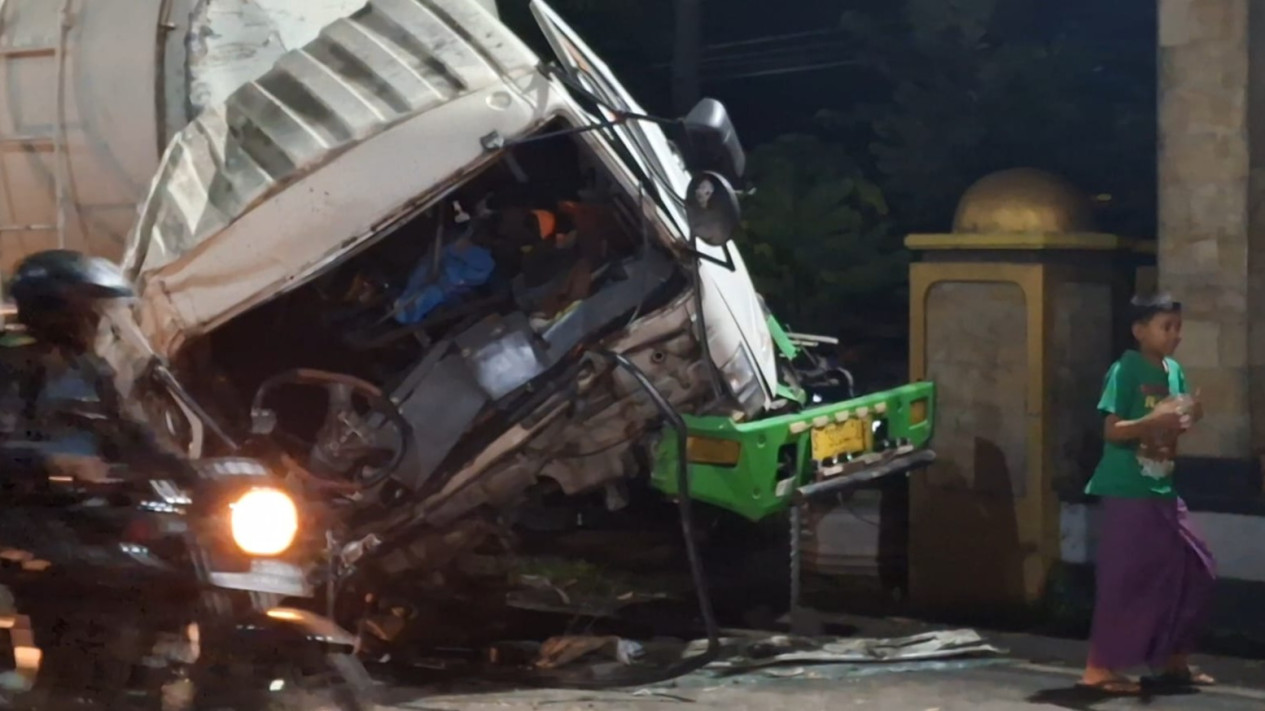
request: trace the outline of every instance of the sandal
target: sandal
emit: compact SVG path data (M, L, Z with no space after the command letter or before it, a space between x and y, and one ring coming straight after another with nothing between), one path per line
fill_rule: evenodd
M1112 696L1138 696L1143 692L1140 684L1125 677L1104 679L1096 682L1079 681L1076 685L1076 689Z
M1160 684L1170 686L1201 687L1214 686L1217 682L1214 678L1194 667L1189 667L1183 670L1171 671L1166 671L1156 676L1154 680Z

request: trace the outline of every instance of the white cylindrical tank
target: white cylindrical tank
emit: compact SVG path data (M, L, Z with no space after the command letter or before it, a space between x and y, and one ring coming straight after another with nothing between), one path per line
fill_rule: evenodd
M0 269L7 273L17 260L35 250L63 246L118 260L165 144L202 108L219 102L239 86L262 75L285 52L311 42L323 27L362 8L366 0L0 0ZM495 0L481 0L494 12Z
M155 167L159 149L160 107L156 98L162 0L117 0L90 3L73 0L5 0L0 6L0 264L6 271L16 259L33 250L62 245L113 257L121 254L122 236L133 218L135 203Z

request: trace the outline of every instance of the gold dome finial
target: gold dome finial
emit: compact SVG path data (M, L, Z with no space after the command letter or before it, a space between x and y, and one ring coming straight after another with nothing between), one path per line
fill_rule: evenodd
M993 173L979 180L967 190L959 202L953 225L953 233L1016 234L1092 232L1096 229L1089 198L1065 179L1047 172L1030 168L1019 168Z

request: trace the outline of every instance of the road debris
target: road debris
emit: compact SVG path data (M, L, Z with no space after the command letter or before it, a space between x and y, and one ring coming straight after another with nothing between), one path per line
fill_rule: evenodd
M881 669L891 671L943 670L949 665L990 663L989 657L1000 659L1004 651L986 642L976 631L966 629L930 632L896 638L808 637L729 629L721 640L721 656L699 671L679 677L663 686L643 680L646 673L669 668L702 652L706 640L689 642L660 638L638 642L612 635L573 635L553 637L536 646L531 642L503 643L501 653L488 658L499 671L486 667L472 673L481 678L559 688L597 688L595 684L611 688L685 688L722 679L727 683L759 683L760 679L790 682L839 678ZM511 646L520 649L516 655L507 653ZM529 658L525 654L530 648L536 651Z
M671 599L680 592L667 581L644 575L638 576L625 572L603 568L586 562L544 557L519 557L506 575L512 588L506 595L506 603L509 607L526 610L571 614L597 618L615 617L622 610L636 604Z
M930 632L892 639L860 638L815 638L784 635L722 638L722 656L709 668L741 671L782 664L886 663L950 659L971 656L988 656L1001 654L1002 650L987 643L977 632L967 629ZM705 641L699 640L687 646L685 655L697 653L705 646Z
M554 669L565 666L588 655L601 652L616 659L622 664L631 665L644 654L644 649L640 644L614 636L558 636L547 640L542 645L535 666L540 669Z

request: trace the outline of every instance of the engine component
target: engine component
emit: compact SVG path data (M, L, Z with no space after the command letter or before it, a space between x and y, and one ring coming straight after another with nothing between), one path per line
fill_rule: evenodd
M489 317L458 336L456 342L479 384L491 400L496 401L512 393L545 371L546 364L526 316L520 313L515 313L503 318Z

